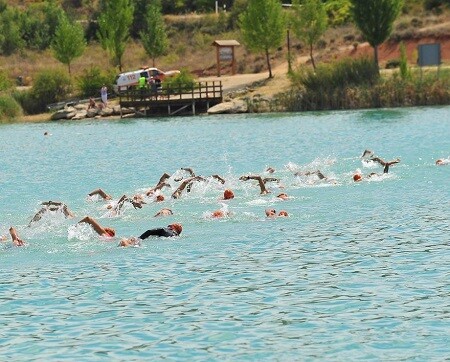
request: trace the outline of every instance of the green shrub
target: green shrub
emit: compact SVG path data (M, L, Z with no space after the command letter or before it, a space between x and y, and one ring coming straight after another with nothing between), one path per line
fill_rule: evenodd
M0 92L3 91L11 89L13 85L11 81L8 77L6 73L7 72L1 71L0 74Z
M15 92L14 97L21 105L24 111L28 114L35 114L45 112L47 111L47 105L61 101L67 98L72 90L72 87L70 79L66 72L59 70L46 70L37 74L37 75L31 90L23 92Z
M98 96L100 90L103 84L107 84L109 89L113 88L111 85L112 83L110 75L102 73L99 67L93 65L90 69L86 69L81 76L77 78L77 82L78 88L80 92L80 96L85 97Z
M194 85L194 78L192 74L186 68L182 68L179 74L175 76L164 79L163 88L167 89L169 92L174 93L189 91L193 89Z
M400 55L401 53L400 60L400 66L399 64L400 70L400 75L403 80L409 79L411 76L407 61L406 47L405 46L403 42L400 45Z
M22 109L18 102L10 95L0 95L0 121L16 119L22 115Z
M366 58L360 58L358 59L346 59L330 64L320 64L315 71L311 70L296 72L293 73L292 80L296 87L303 88L308 92L314 92L325 93L332 92L337 89L341 89L350 86L355 86L367 84L375 84L379 77L378 68L372 59Z

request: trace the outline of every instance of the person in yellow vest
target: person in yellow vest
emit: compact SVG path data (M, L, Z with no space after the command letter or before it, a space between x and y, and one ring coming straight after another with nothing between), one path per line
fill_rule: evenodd
M145 88L146 90L147 79L142 75L141 75L138 82L139 87L141 95L141 100L145 99L144 98Z

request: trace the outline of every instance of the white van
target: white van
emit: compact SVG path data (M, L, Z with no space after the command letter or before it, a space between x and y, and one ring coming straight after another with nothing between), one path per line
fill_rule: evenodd
M164 78L169 76L173 76L180 73L181 71L175 70L164 72L156 68L141 68L141 69L133 71L122 73L116 76L114 87L114 91L117 93L129 89L138 85L139 79L142 76L146 78L153 77L157 81L162 82Z

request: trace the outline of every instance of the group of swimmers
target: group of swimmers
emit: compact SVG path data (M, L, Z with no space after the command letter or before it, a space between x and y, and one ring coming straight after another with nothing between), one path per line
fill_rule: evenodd
M195 175L194 171L190 168L180 168L185 174L181 176L164 173L160 178L157 184L144 192L143 194L139 193L131 197L125 195L121 196L117 202L112 202L113 198L102 189L97 189L87 194L89 198L99 197L106 201L111 201L106 207L112 216L120 215L125 204L130 204L136 209L141 209L151 198L153 202L161 202L166 199L160 191L164 188L173 188L167 181L172 178L174 182L179 182L178 187L171 194L171 199L177 199L181 197L184 191L190 192L194 183L215 180L224 185L225 181L222 177L216 174L207 177ZM139 246L141 242L151 236L166 237L179 236L184 228L178 222L163 227L147 230L138 237L121 238L118 245L123 247L132 246ZM59 212L66 218L74 218L74 214L63 202L47 201L41 204L41 208L33 217L28 226L38 222L47 212ZM116 233L113 228L103 226L96 220L89 215L80 220L78 224L88 224L92 230L105 240L114 240ZM361 156L362 162L376 162L383 166L383 174L387 174L391 166L401 162L398 158L391 161L386 161L377 156L370 150L365 150ZM281 182L278 178L250 174L239 177L240 181L256 180L262 195L270 193L266 183L273 182ZM315 177L320 181L335 183L333 179L329 179L319 170L303 172L295 172L294 176L307 177ZM289 217L288 213L285 209L278 212L272 208L266 208L265 212L266 218ZM17 231L14 227L10 227L9 232L14 246L24 246L25 242L19 237ZM353 182L359 182L366 178L370 178L378 174L373 172L365 176L358 170L353 175ZM229 217L229 211L220 209L211 212L210 217L215 218ZM168 208L162 208L153 217L172 216L174 211ZM234 192L229 188L225 188L221 200L230 200L235 197ZM435 165L450 165L450 158L436 160ZM275 196L280 200L286 200L290 198L284 191ZM272 174L276 171L270 167L265 170L265 174ZM5 240L6 236L2 236L1 240Z

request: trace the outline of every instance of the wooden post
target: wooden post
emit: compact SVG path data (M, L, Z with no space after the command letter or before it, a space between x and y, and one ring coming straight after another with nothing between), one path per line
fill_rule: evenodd
M220 55L220 47L218 46L216 46L216 50L217 64L217 76L219 77L221 76L221 72Z
M236 73L236 69L235 52L235 47L233 47L235 46L231 47L232 51L232 75L235 75Z

